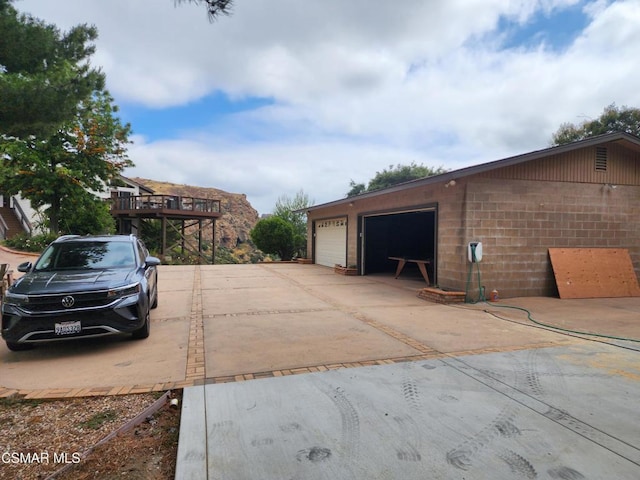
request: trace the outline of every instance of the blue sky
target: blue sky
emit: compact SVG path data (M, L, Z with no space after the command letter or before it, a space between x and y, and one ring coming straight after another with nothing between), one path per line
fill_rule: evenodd
M143 105L134 104L126 104L120 107L120 118L125 122L129 122L134 128L134 133L145 136L146 140L153 141L160 140L164 138L179 138L193 129L197 129L205 125L213 129L224 123L226 119L232 115L257 109L274 103L272 99L256 97L246 97L235 99L230 98L223 91L217 91L196 100L183 105L162 108L149 108ZM253 139L249 134L247 140Z
M591 20L583 8L589 3L582 1L549 11L538 10L528 19L523 24L506 17L501 17L496 32L504 32L505 38L503 45L504 49L515 48L535 48L542 44L554 51L561 52L569 48L589 24Z
M608 104L640 106L640 62L640 2L636 0L431 0L304 0L235 0L233 15L209 24L204 8L189 3L176 7L173 0L64 0L20 0L14 6L65 30L79 23L96 24L100 35L92 63L103 68L123 121L131 123L134 133L128 155L137 165L124 174L243 193L260 213L270 213L280 195L292 197L302 189L317 204L344 197L351 181L366 182L389 165L414 163L455 169L547 147L559 124L597 117Z

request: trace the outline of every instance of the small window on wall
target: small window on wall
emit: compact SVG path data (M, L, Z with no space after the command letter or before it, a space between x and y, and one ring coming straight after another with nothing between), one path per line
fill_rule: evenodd
M595 168L596 171L607 171L608 149L605 147L596 147Z

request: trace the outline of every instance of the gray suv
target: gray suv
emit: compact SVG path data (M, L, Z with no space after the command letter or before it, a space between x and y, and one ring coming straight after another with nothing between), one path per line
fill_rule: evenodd
M2 317L1 334L10 350L23 350L32 347L35 343L77 338L129 333L136 339L148 338L150 330L150 310L158 305L157 270L160 260L150 255L142 241L133 235L107 235L103 236L63 236L51 243L34 264L27 262L19 265L17 270L26 273L8 289L2 303Z

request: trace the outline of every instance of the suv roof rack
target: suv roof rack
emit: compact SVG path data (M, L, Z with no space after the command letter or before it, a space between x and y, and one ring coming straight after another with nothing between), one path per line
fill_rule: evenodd
M81 236L79 235L65 235L58 237L55 241L55 242L62 241L74 238L78 238Z

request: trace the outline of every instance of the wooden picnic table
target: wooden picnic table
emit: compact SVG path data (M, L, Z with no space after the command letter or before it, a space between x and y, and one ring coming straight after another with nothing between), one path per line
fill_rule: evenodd
M391 260L398 260L398 265L396 271L395 278L397 279L402 271L404 267L407 262L412 263L416 263L423 277L428 285L430 285L430 280L426 269L426 265L431 263L429 259L411 259L403 257L387 257Z

